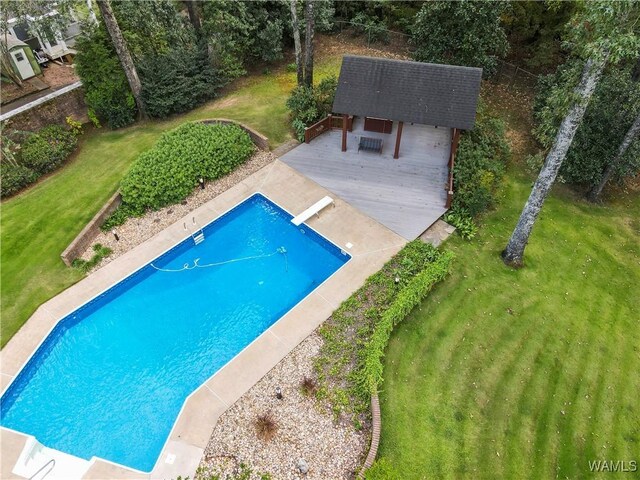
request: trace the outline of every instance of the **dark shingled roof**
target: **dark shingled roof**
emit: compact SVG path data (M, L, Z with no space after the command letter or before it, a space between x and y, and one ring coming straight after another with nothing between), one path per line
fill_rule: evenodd
M410 122L427 125L443 126L468 130L472 129L474 124L482 74L482 69L476 68L357 56L344 56L333 106L333 113L383 118L398 121Z

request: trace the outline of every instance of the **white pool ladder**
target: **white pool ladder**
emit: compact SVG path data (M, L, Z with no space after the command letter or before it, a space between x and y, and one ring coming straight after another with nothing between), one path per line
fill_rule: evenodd
M192 217L192 223L193 225L192 229L187 228L187 222L184 222L184 229L189 232L195 244L198 245L204 241L205 239L204 233L202 228L200 228L196 221L195 217Z

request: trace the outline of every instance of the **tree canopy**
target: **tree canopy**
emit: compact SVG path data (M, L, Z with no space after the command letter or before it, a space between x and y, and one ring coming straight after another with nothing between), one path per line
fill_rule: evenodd
M505 56L509 48L506 35L501 23L501 16L510 6L504 2L463 0L455 2L441 1L426 1L416 16L415 21L411 29L412 33L411 42L415 48L413 55L416 60L426 62L451 64L484 68L485 77L496 72L497 58Z

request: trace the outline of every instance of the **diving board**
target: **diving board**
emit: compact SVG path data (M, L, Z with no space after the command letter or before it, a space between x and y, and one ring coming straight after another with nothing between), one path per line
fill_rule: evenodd
M332 204L335 206L334 200L330 196L326 196L314 204L292 219L291 221L295 226L299 226L301 224L305 222L314 215L319 216L319 212L328 206Z

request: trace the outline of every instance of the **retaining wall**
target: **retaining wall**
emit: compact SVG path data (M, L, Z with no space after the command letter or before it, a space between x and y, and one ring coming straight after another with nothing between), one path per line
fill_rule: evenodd
M62 260L67 266L71 266L72 262L77 258L82 255L91 244L100 231L101 226L109 215L111 215L122 202L122 198L119 192L116 192L102 208L83 229L61 255ZM260 133L241 123L228 119L212 119L202 120L202 123L209 124L234 124L246 131L255 145L262 150L269 150L268 138Z
M71 85L2 115L0 119L6 128L25 131L36 131L52 124L65 125L66 117L70 116L75 120L84 123L88 122L87 108L84 98L84 89L79 81Z
M122 198L120 192L116 192L75 238L71 243L64 251L61 255L62 260L67 266L71 266L72 262L77 258L83 254L86 249L90 246L94 239L100 233L100 228L108 216L111 215L122 202Z

